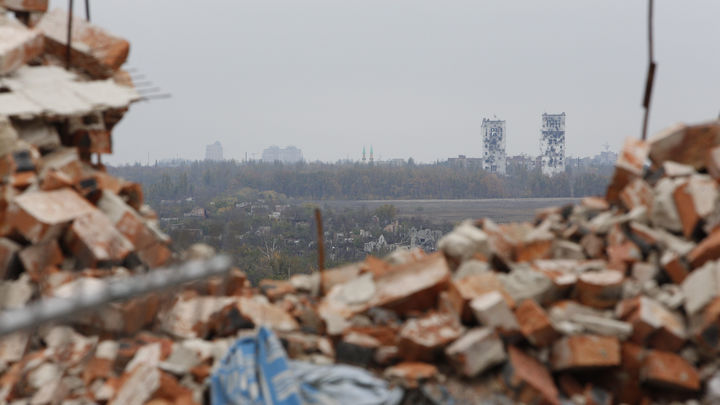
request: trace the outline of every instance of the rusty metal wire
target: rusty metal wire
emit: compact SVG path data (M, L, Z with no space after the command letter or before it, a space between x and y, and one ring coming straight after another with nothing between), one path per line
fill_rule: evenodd
M655 73L657 66L654 60L653 27L653 0L648 0L648 68L644 96L643 100L644 114L642 132L642 140L646 140L652 91Z
M0 337L16 332L36 328L40 325L55 321L63 320L89 312L95 311L112 302L125 300L142 295L162 291L183 284L212 277L225 275L231 267L231 259L226 256L217 256L207 261L190 261L178 267L154 270L146 274L120 280L109 281L102 289L93 291L79 290L74 298L47 298L41 299L22 308L3 311L0 315Z

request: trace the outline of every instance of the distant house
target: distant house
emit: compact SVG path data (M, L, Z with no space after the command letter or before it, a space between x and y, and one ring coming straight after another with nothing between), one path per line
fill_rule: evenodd
M197 207L193 209L189 212L184 214L184 217L191 217L206 218L208 217L207 212L205 208Z

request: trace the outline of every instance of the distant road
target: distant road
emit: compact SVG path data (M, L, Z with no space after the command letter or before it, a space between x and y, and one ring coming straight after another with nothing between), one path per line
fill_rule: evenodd
M341 200L307 201L322 207L327 206L334 210L348 208L360 208L364 206L371 211L385 204L395 205L400 216L419 216L424 217L434 222L457 222L467 218L478 219L484 217L488 217L497 222L531 221L534 217L536 210L543 208L578 203L581 198L533 198L519 199L471 199L449 200Z

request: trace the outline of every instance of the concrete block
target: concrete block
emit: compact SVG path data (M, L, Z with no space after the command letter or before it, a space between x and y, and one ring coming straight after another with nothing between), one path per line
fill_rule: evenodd
M504 362L507 357L502 342L495 332L490 328L476 328L470 330L457 340L447 347L445 351L446 355L459 373L469 377L474 377L493 366Z
M480 324L491 328L497 330L501 333L512 333L520 329L514 314L505 297L497 291L491 291L474 298L470 303L470 307L475 317Z
M681 286L685 299L684 307L687 314L691 316L697 313L718 295L718 267L717 262L709 262L690 273L685 279Z

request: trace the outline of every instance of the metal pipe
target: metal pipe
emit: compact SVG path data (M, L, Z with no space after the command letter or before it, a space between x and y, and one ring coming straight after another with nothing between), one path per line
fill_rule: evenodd
M67 44L66 53L66 69L70 70L71 62L72 35L72 24L73 16L74 0L69 0L68 20L67 29L67 35L66 40Z
M98 310L101 306L116 301L125 300L142 295L163 290L186 283L224 274L228 272L232 263L228 256L217 256L207 261L192 261L175 268L155 269L146 274L125 279L109 281L101 288L90 291L79 290L76 296L69 298L47 298L36 301L23 308L4 311L0 313L0 336L34 328L44 323L71 318L82 313Z

